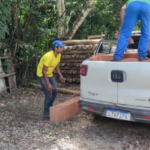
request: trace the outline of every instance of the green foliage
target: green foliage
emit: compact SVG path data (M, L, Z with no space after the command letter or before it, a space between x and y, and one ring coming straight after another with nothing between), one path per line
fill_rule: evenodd
M119 15L121 7L126 3L126 0L109 0L101 1L103 0L99 0L95 1L95 8L88 16L84 22L80 27L77 32L74 38L77 39L86 39L88 35L94 35L101 34L105 34L107 39L111 39L115 38L114 34L118 31L119 27L120 21ZM139 21L137 25L135 28L135 29L139 30L140 25Z
M4 61L2 64L3 70L6 74L7 73L7 69L9 66L10 61L7 59L5 60Z
M10 52L14 58L14 61L17 67L16 66L19 75L22 74L22 75L26 74L28 70L30 75L31 71L35 76L36 68L37 64L40 58L43 54L51 49L51 45L54 40L57 39L57 19L58 21L57 15L56 0L1 0L0 5L0 13L1 17L0 24L0 56L2 56L4 52ZM95 3L95 9L91 12L83 23L78 30L74 38L75 39L86 39L88 35L105 34L108 39L113 38L115 33L119 28L119 12L121 7L125 4L126 0L95 0L94 5ZM72 12L71 21L70 19L69 27L71 28L74 22L80 15L82 10L85 6L87 0L65 0L66 11L64 12L66 15L66 21L70 18L70 12ZM17 26L14 30L13 24L12 13L12 4L16 4L17 8L15 18L17 22ZM139 29L140 25L139 22L135 29ZM66 22L63 25L66 26ZM30 67L33 69L27 69Z
M37 49L40 56L51 48L51 42L57 38L57 17L56 0L8 0L6 1L2 0L2 3L0 3L0 13L2 17L0 23L0 45L8 45L4 49L10 51L14 49L14 43L18 42L18 45L24 44L28 45L32 45L32 49L28 48L23 49L21 45L17 47L17 54L22 57L28 59L29 55L34 55L35 51L33 50ZM77 32L74 38L83 39L87 38L88 35L102 34L106 34L108 39L110 38L114 38L114 33L118 30L119 26L119 12L121 7L125 4L126 0L104 0L106 1L99 0L95 0L94 5L95 3L95 8L89 15ZM69 25L70 28L74 22L80 14L85 5L87 0L77 0L69 1L71 0L66 0L65 4L66 6L66 22L69 18L71 10L73 12ZM15 36L13 34L14 31L12 27L11 8L11 3L16 1L17 7L17 17L18 25L17 30ZM40 6L44 6L48 8L49 6L53 6L53 9L40 9Z
M16 43L20 46L17 47L16 55L17 54L19 58L20 56L25 58L26 59L34 53L35 55L34 48L38 49L40 56L51 48L51 44L54 39L56 39L57 35L57 14L56 7L53 7L53 9L40 9L40 6L52 6L56 3L45 0L12 0L6 1L2 0L4 1L0 4L0 13L2 17L0 24L0 45L2 50L6 49L11 52L14 50L14 43ZM17 19L18 25L17 29L14 35L14 31L12 26L11 9L11 2L16 2L17 6ZM32 49L30 48L25 48L22 46L23 44L28 45L32 45Z
M0 14L1 18L0 25L0 40L3 39L5 39L5 33L9 34L9 31L7 22L9 21L10 17L10 9L11 11L10 6L10 1L7 1L3 0L0 4Z

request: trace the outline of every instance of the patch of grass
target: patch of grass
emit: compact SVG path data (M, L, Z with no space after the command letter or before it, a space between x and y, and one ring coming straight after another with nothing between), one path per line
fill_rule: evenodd
M69 135L71 138L74 138L75 136L73 132L70 132Z

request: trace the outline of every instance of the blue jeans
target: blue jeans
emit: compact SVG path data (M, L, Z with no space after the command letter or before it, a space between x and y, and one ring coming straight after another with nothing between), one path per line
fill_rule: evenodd
M129 4L126 9L125 14L122 25L118 41L117 46L117 48L114 54L114 58L120 60L123 56L123 54L126 49L128 45L129 40L131 35L131 33L138 20L141 20L141 35L139 43L138 52L140 58L147 56L148 45L150 36L150 5L146 4L148 3L137 1L136 1Z
M45 81L43 77L38 77L38 80L41 85L45 95L44 106L44 114L42 115L47 116L49 116L49 109L52 105L53 107L53 103L56 97L57 93L57 89L54 78L52 77L48 78L50 83L53 87L54 89L53 88L52 93L49 93L47 90L47 86Z

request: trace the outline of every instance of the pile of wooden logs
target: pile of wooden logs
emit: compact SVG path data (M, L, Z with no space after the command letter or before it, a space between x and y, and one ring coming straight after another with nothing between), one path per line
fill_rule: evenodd
M0 57L0 96L2 92L3 93L4 93L8 91L9 90L11 92L17 89L15 75L13 64L11 58L10 58L7 56L3 57ZM7 71L6 69L4 73L2 62L7 63Z
M63 41L64 45L65 43L66 45L62 54L60 66L61 71L63 75L66 79L66 82L71 83L80 83L80 66L82 62L88 58L93 55L95 49L96 49L98 42L99 44L100 39L96 40L95 39L93 40L73 40ZM55 71L54 74L55 77L57 81L58 77L58 76Z

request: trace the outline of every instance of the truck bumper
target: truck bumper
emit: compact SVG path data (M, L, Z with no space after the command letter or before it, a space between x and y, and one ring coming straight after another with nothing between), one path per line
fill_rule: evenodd
M150 110L145 110L141 108L141 109L130 108L126 107L118 106L115 104L109 103L111 104L107 103L108 104L104 103L100 103L94 102L92 99L92 102L88 101L87 101L84 99L80 98L78 102L79 104L80 109L84 111L91 112L93 114L99 115L104 117L108 117L106 115L107 109L111 109L123 111L130 112L131 116L130 122L131 121L135 122L150 123ZM120 118L119 120L121 120Z

